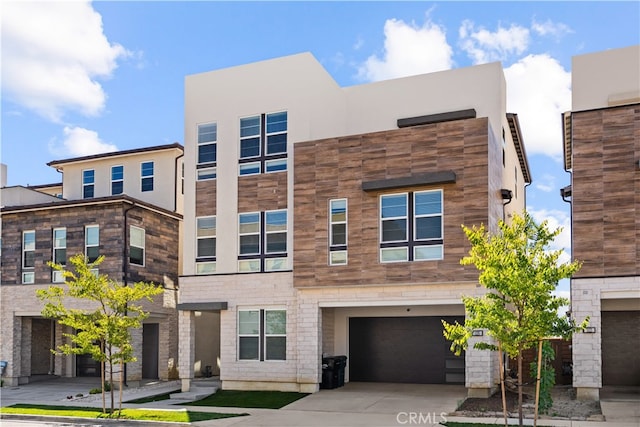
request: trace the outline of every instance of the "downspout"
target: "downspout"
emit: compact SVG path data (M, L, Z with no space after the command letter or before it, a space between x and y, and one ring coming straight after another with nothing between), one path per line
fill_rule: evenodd
M177 191L178 179L180 173L180 182L183 183L183 176L181 176L182 172L182 169L179 173L178 168L178 161L179 159L184 157L184 151L183 153L175 158L174 163L175 178L174 181L174 212L177 212L177 197L178 199Z

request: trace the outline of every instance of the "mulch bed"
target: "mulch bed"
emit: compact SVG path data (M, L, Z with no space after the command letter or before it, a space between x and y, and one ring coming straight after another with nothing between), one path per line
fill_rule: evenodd
M460 406L457 410L457 412L503 412L502 399L501 391L499 391L488 398L467 398ZM510 412L517 412L518 408L518 397L517 393L506 391L505 395L507 404L507 410ZM523 396L523 402L528 403L527 396Z

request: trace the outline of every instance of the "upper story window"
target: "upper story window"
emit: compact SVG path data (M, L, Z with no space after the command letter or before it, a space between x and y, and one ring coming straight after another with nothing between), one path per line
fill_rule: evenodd
M239 214L239 272L260 272L285 270L287 266L287 245L288 223L286 210L276 210L272 211Z
M130 226L129 258L129 262L134 265L145 266L145 230L141 228L133 226Z
M196 239L197 243L196 252L196 274L208 274L215 273L216 269L216 216L196 217Z
M394 262L432 260L443 259L443 190L430 190L417 192L382 195L380 199L380 262Z
M83 180L82 185L83 183L83 198L94 198L95 180L95 172L92 168L87 170L83 170L82 174Z
M209 123L207 124L198 125L198 139L197 164L202 165L215 164L217 160L217 123Z
M89 262L95 262L99 255L99 225L91 225L85 227L85 255L88 259Z
M53 244L52 263L64 266L66 265L66 249L67 245L66 240L67 232L66 228L53 228ZM64 282L64 277L62 271L54 270L52 272L52 282L57 283Z
M141 192L154 191L154 163L155 162L151 161L141 163Z
M287 122L288 116L286 111L253 116L240 119L240 158L239 175L246 175L286 171L287 167L287 135L288 127Z
M23 231L22 242L22 284L33 284L35 281L35 272L33 271L35 266L36 234L34 230Z
M124 168L121 164L117 166L111 166L111 195L117 195L124 193Z
M342 265L347 264L347 199L335 199L329 201L329 265Z

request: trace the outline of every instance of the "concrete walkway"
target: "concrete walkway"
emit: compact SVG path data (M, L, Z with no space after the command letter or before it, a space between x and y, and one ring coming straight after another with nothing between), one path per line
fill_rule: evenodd
M172 405L172 401L153 402L144 404L123 404L124 407L174 409L187 409L195 411L229 413L248 413L248 416L198 422L192 425L199 427L232 426L374 426L435 425L445 421L474 422L502 425L504 420L497 418L472 419L448 416L465 397L465 390L463 386L365 383L348 383L343 387L332 390L322 390L297 401L279 410L190 406L182 401L179 406ZM16 403L33 403L78 406L101 406L100 394L87 396L88 390L99 385L98 379L76 378L59 378L13 387L3 387L0 391L0 405L6 406ZM607 422L570 421L566 420L540 420L537 425L561 427L640 427L639 400L633 400L634 395L625 394L623 398L612 394L601 402ZM170 392L179 388L179 381L165 382L149 382L138 388L129 388L123 391L123 401ZM92 420L90 426L113 425L105 422ZM517 425L517 419L511 419L508 423ZM532 420L525 420L525 425L532 425ZM86 426L86 420L77 424ZM83 398L74 397L82 392Z

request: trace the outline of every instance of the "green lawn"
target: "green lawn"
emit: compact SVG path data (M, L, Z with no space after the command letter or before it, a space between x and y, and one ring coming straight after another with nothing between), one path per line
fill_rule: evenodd
M230 414L218 413L198 412L183 410L163 410L141 409L134 409L124 408L120 415L120 419L151 421L180 422L193 422L233 417L246 415L248 414ZM108 414L103 414L101 408L45 405L16 404L8 407L4 407L0 408L0 413L5 414L42 415L68 417L97 418L107 418Z
M291 403L308 395L304 393L290 392L266 391L247 391L219 390L214 394L196 402L188 403L189 406L203 406L226 407L254 408L275 409L279 409Z
M447 427L489 427L493 426L497 427L500 425L505 425L503 424L481 423L472 423L452 422L446 422L441 424Z

